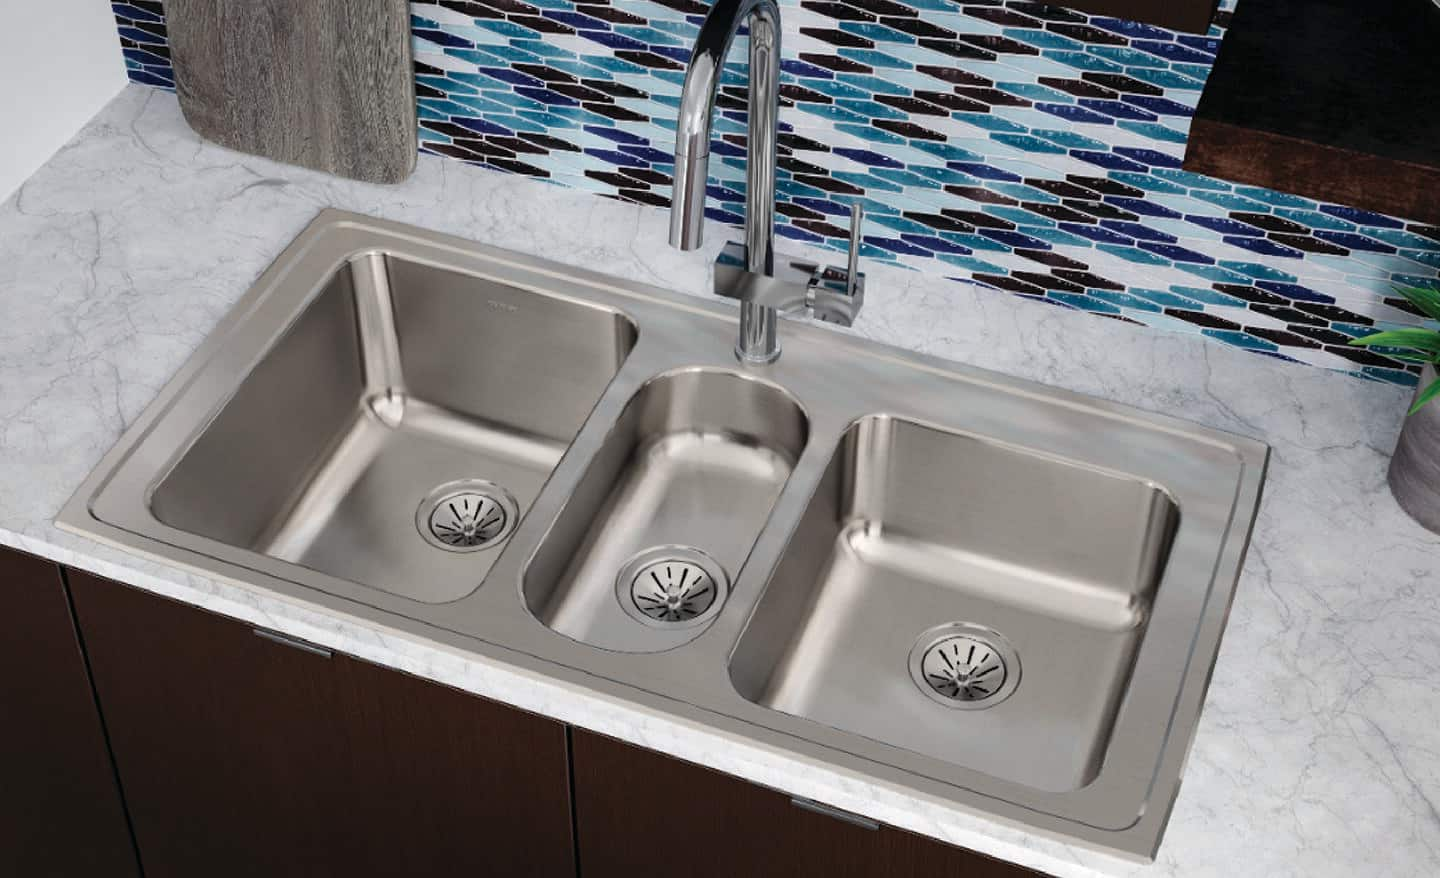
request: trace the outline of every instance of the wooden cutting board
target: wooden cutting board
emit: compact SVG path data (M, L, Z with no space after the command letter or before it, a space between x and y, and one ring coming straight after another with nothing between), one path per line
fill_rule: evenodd
M418 148L408 0L166 0L165 7L179 98L185 118L199 135L234 150L365 181L395 183L407 178L414 168Z

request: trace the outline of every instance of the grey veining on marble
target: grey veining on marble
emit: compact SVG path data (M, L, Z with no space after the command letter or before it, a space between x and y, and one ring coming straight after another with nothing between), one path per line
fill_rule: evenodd
M1130 863L756 747L735 745L719 735L489 660L230 583L191 576L61 533L50 523L59 506L260 272L322 207L332 206L414 224L690 293L704 294L711 258L728 236L715 228L704 252L683 254L666 247L667 213L427 157L411 179L397 188L350 182L241 155L201 142L182 122L174 96L132 85L0 208L0 542L246 620L1060 876L1417 877L1440 875L1440 540L1407 518L1388 493L1384 474L1410 392L917 274L871 265L867 308L853 331L873 338L1258 437L1275 449L1266 495L1183 785L1156 863Z

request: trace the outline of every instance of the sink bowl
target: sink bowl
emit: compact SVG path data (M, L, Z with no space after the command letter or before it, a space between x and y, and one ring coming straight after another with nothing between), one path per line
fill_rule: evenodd
M739 693L758 704L1039 789L1058 792L1081 788L1096 777L1178 520L1178 509L1164 490L1146 481L891 417L870 416L849 427L809 502L732 657L731 677Z
M692 369L663 375L647 383L627 405L525 572L524 593L531 612L555 631L604 649L647 653L672 648L693 639L722 608L731 578L738 574L804 446L809 422L800 407L786 392L767 383L732 372Z
M451 602L475 589L635 342L635 326L613 310L475 278L390 255L368 252L343 263L248 373L213 419L199 432L149 496L154 517L173 528L425 603Z
M732 307L395 224L327 210L279 257L82 485L57 519L65 528L211 576L266 589L494 661L497 666L719 735L764 761L778 754L876 784L1129 855L1154 857L1178 788L1256 513L1268 455L1264 444L1183 421L889 347L800 321L783 321L781 358L763 367L737 364Z

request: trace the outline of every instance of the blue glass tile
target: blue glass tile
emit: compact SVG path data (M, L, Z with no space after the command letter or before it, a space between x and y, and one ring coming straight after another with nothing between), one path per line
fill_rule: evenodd
M869 120L865 116L838 106L803 103L797 105L797 111L830 120L846 121L856 124L867 124Z
M1178 262L1202 264L1213 264L1216 260L1212 257L1179 245L1143 240L1138 243L1139 248L1164 257L1173 262Z
M1114 152L1149 166L1170 169L1180 169L1183 159L1153 149L1122 146L1114 147Z
M832 151L836 154L864 164L878 167L903 168L903 164L889 157L873 151L861 149L838 147Z
M1130 293L1160 308L1177 308L1187 310L1203 310L1203 302L1167 291L1135 287L1130 289Z
M1127 94L1122 96L1122 100L1142 108L1154 114L1187 117L1193 116L1195 110L1192 106L1178 102L1168 98L1156 96Z
M1146 173L1132 173L1113 171L1108 175L1112 180L1147 191L1181 195L1186 193L1185 188L1150 174Z
M1136 67L1123 70L1126 74L1141 81L1167 89L1173 89L1179 91L1189 90L1198 92L1204 88L1204 80L1185 76L1168 69L1144 68Z
M1333 297L1319 292L1299 284L1266 280L1259 280L1255 285L1261 288L1295 300L1317 303L1330 304L1336 302Z
M1162 143L1185 144L1188 140L1188 134L1156 122L1139 122L1127 120L1119 120L1116 125L1122 129Z
M1145 172L1147 166L1113 153L1095 152L1084 150L1071 150L1070 155L1085 162L1113 171Z
M1279 347L1274 343L1237 331L1210 329L1203 329L1202 334L1235 346L1257 351L1278 351Z
M1318 207L1321 212L1361 225L1388 228L1403 228L1403 223L1392 218L1376 213L1360 209L1331 204L1323 204Z
M1263 238L1232 236L1226 236L1223 241L1232 245L1265 255L1300 259L1304 257L1304 252Z
M799 60L782 59L781 66L782 72L797 77L825 79L833 79L835 74L831 70Z
M1123 65L1096 56L1085 52L1073 52L1057 51L1046 53L1045 57L1063 64L1083 71L1098 72L1119 73L1124 70Z
M596 31L611 31L610 23L580 13L568 10L547 9L541 11L541 15L569 26L581 31L591 30Z
M927 249L936 253L948 253L958 255L967 255L973 253L970 249L940 238L922 234L908 234L902 234L902 240Z
M868 125L861 125L850 123L837 123L835 127L842 132L877 144L890 145L900 145L906 142L905 138L887 131Z
M1224 260L1220 262L1221 266L1255 279L1262 280L1280 281L1294 283L1298 282L1298 278L1271 266L1257 263L1240 262Z
M1043 48L1073 51L1083 51L1086 44L1080 41L1071 39L1057 33L1036 29L1006 28L1001 31L1004 36L1021 43L1039 48Z
M1161 218L1180 218L1182 214L1157 202L1149 200L1117 196L1105 196L1104 201L1122 209L1145 216Z
M1248 224L1228 218L1214 217L1199 215L1190 215L1185 217L1187 221L1226 235L1233 235L1255 237L1263 237L1265 232Z
M1397 248L1392 245L1378 241L1358 234L1322 229L1316 229L1313 233L1315 237L1354 250L1359 250L1385 254L1397 252ZM1325 207L1334 207L1329 204Z
M1358 231L1367 236L1399 247L1433 251L1440 250L1440 242L1407 231L1391 228L1363 227Z
M1013 248L1035 250L1051 250L1051 245L1039 238L1017 232L998 229L978 229L979 234L992 239Z
M1232 211L1240 211L1264 213L1268 211L1268 205L1235 194L1220 192L1197 191L1191 190L1190 195L1199 200L1209 202L1220 206Z
M1096 289L1087 292L1090 297L1115 305L1119 307L1158 313L1163 310L1160 306L1146 299L1120 292Z
M883 52L867 49L840 47L835 52L841 57L876 68L899 70L909 70L913 69L914 64Z
M953 118L986 130L1016 133L1027 133L1026 127L999 117L981 113L957 113L952 114Z
M1133 40L1168 40L1176 37L1173 32L1157 26L1131 20L1102 16L1092 16L1089 20L1089 24L1121 35Z
M1361 369L1363 375L1385 382L1405 387L1414 387L1418 385L1420 379L1416 375L1403 371L1370 366L1366 366Z
M961 162L953 161L947 163L950 168L984 180L994 180L1012 182L1019 182L1023 179L1020 175L983 163Z
M1069 151L1064 147L1033 136L993 132L988 136L992 139L1028 152L1050 154L1065 154Z
M1100 225L1110 230L1135 239L1174 243L1177 239L1173 236L1163 233L1143 224L1113 220L1102 220Z
M1088 109L1082 106L1068 104L1036 103L1033 108L1073 123L1108 125L1114 124L1114 119L1110 116Z
M477 118L465 118L455 117L453 122L472 131L482 134L492 134L506 136L513 134L512 130L503 126Z
M899 255L909 255L925 257L934 255L930 250L902 240L893 238L884 238L866 235L863 240L869 245L893 252Z
M980 162L984 160L984 155L956 147L947 143L938 143L930 141L911 141L911 145L917 149L937 156L948 161L963 162Z
M1220 39L1208 36L1202 36L1187 34L1180 34L1176 36L1176 41L1194 50L1213 56L1217 54L1221 43Z
M1188 263L1181 263L1175 267L1189 274L1217 283L1247 284L1251 282L1252 278L1236 271L1217 266L1205 266Z
M1046 293L1047 298L1051 298L1077 309L1100 313L1119 314L1121 308L1087 295L1077 294L1056 290L1051 290Z
M1045 228L1033 226L1028 226L1025 231L1033 237L1038 238L1052 245L1057 246L1077 248L1083 247L1088 248L1093 246L1091 242L1081 237L1056 228Z
M1017 82L996 82L995 87L1000 90L1029 100L1062 104L1073 103L1075 98L1063 92L1037 83Z
M1421 276L1396 273L1392 278L1395 283L1402 286L1425 288L1436 290L1440 290L1440 278L1428 276Z
M1212 55L1172 41L1134 40L1130 45L1134 48L1169 61L1174 65L1181 64L1194 64L1205 65L1199 69L1205 72L1214 60Z
M1120 245L1134 244L1134 239L1111 230L1095 226L1061 222L1058 227L1064 231L1099 242Z
M1043 129L1037 129L1032 131L1033 136L1052 142L1061 147L1097 151L1102 151L1108 148L1108 145L1101 141L1070 131Z
M1127 74L1136 69L1167 67L1167 61L1148 53L1129 47L1094 45L1087 48L1088 53L1102 57L1126 69Z
M1138 121L1154 121L1158 116L1140 107L1118 101L1083 98L1078 101L1081 106L1096 112L1119 119Z

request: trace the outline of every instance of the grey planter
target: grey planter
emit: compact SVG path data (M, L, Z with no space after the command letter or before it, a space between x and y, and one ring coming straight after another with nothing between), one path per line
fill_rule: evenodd
M1440 533L1440 399L1436 399L1406 419L1389 469L1388 480L1392 492L1401 507L1418 522L1432 532ZM1435 380L1437 374L1434 365L1425 365L1416 394Z

